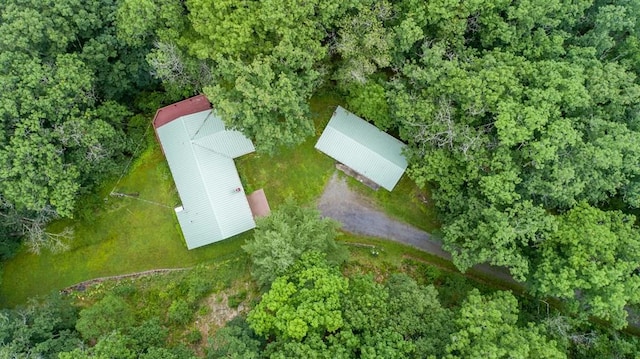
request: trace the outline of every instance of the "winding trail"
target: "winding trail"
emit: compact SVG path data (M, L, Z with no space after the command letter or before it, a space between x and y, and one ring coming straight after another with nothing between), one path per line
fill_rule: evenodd
M452 260L451 254L444 250L441 243L435 239L428 233L392 218L387 215L366 197L350 189L345 180L335 173L327 184L323 193L318 202L318 208L323 216L334 219L342 223L342 229L351 233L381 238L394 241L412 246L426 252L450 261ZM507 283L512 286L517 286L523 288L522 284L513 279L506 268L492 266L485 264L473 266L473 269L486 275Z

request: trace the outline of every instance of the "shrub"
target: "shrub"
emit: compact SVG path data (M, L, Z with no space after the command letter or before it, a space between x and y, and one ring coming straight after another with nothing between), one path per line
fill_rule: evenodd
M80 316L76 324L76 328L81 334L84 339L95 339L108 334L116 330L125 331L134 325L135 322L133 312L127 303L122 299L112 295L108 295L100 301L88 308L81 311Z
M177 324L187 324L191 319L193 313L190 307L187 302L182 299L178 299L173 301L168 311L168 318L170 322Z

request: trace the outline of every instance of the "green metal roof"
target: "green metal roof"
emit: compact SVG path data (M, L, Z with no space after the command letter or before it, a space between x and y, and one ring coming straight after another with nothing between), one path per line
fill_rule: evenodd
M402 153L405 144L343 108L338 106L327 126L320 137L315 147L326 154L390 191L395 187L407 167L406 159Z
M183 205L175 210L189 250L237 235L256 226L233 159L255 150L252 142L238 131L225 130L224 124L214 112L208 110L177 118L156 129Z

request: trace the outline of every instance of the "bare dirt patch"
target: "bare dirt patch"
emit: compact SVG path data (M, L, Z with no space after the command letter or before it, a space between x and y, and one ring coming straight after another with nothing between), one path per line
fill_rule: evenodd
M239 286L216 293L212 294L203 300L201 309L198 313L194 324L201 333L204 339L213 335L219 329L225 326L226 323L239 315L246 314L249 310L249 302L251 301L253 289L248 283L243 283ZM230 301L237 299L231 299L244 292L248 295L235 307L230 306Z

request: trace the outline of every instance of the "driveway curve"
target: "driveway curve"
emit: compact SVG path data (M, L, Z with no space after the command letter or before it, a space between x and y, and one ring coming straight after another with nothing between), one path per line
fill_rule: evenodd
M342 224L342 229L351 233L390 240L409 245L447 260L452 261L451 254L444 250L441 243L435 239L428 233L390 217L367 198L349 188L345 180L335 173L327 184L323 193L318 202L318 208L322 215L336 220ZM512 285L523 286L511 277L506 268L497 267L483 264L474 266L473 269L499 280L507 282Z

